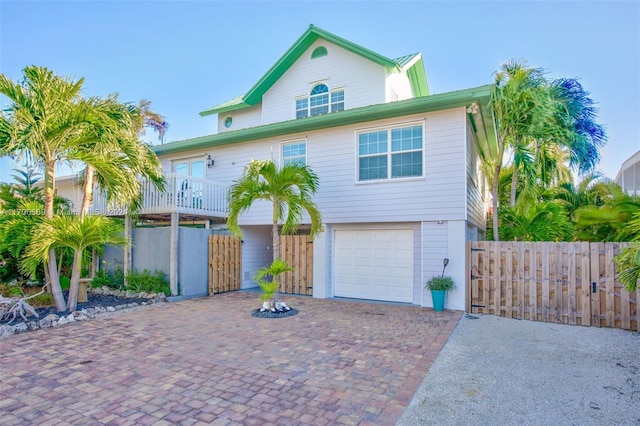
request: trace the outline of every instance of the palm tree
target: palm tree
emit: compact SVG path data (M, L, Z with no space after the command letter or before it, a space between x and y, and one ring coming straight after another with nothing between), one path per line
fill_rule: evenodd
M495 75L495 82L491 95L490 101L498 127L498 146L496 158L485 158L484 161L489 163L493 171L491 183L493 202L493 234L495 241L499 240L499 224L498 220L499 196L499 180L505 154L508 148L524 146L523 139L531 134L534 123L545 119L549 112L549 93L545 88L546 81L542 70L528 67L523 63L516 61L509 61L502 64L500 69ZM517 168L514 168L514 179L517 183Z
M22 271L32 274L40 263L46 262L49 250L65 247L74 250L74 255L67 310L72 311L76 310L81 271L81 267L83 252L88 248L106 244L125 245L128 241L122 236L123 226L119 221L103 216L97 216L56 215L52 218L48 218L35 228L32 239L26 250L22 265Z
M557 124L565 133L556 142L565 148L569 154L569 165L581 174L593 172L600 159L599 149L606 143L607 138L603 127L596 122L597 110L594 106L595 102L590 98L588 93L576 79L568 79L564 78L555 80L551 84L551 89L554 97L558 103L557 108Z
M84 79L74 80L62 78L45 68L30 66L23 70L24 78L22 82L15 83L0 73L0 92L6 96L12 104L0 114L0 152L25 156L33 163L40 165L44 172L44 207L45 218L53 218L53 200L55 189L55 165L61 161L79 160L89 166L86 182L85 199L89 202L92 197L93 179L93 170L97 170L113 199L122 199L132 202L134 207L139 196L138 175L150 177L156 184L161 182L158 161L149 148L139 143L138 135L149 115L147 102L138 107L120 104L115 94L105 98L84 98L80 92ZM63 311L66 307L59 281L54 249L50 249L47 260L49 280L57 309ZM87 212L88 206L83 204L83 213Z
M136 106L118 102L117 96L113 95L102 101L103 106L110 120L108 128L99 130L113 132L115 128L119 131L120 138L106 140L98 135L93 139L89 139L77 149L76 157L85 162L86 167L82 174L83 180L83 198L80 215L86 215L93 200L94 182L107 195L107 202L128 205L133 212L140 206L141 186L140 178L148 178L158 189L162 190L164 182L158 158L148 145L139 142L139 136L144 133L145 125L154 128L158 133L159 138L163 138L168 125L160 115L150 110L150 102L143 100Z
M247 165L242 176L234 182L229 191L229 213L227 224L229 231L235 235L241 236L242 232L238 223L239 215L250 208L255 201L262 200L272 203L272 226L273 260L279 259L279 224L282 220L282 230L283 234L295 233L304 213L308 214L311 222L310 235L313 236L320 231L322 225L320 212L311 197L318 191L319 180L316 174L306 165L295 162L286 164L279 169L272 160L260 161L254 160Z
M565 241L571 239L573 232L573 227L566 212L561 204L552 202L539 202L531 205L525 204L518 204L514 207L509 207L503 208L500 212L500 228L502 231L503 240L522 241Z
M620 271L619 278L620 282L624 284L627 291L631 293L636 290L640 276L640 211L636 211L628 222L625 227L625 234L629 236L633 242L631 245L622 249L619 255L614 259Z

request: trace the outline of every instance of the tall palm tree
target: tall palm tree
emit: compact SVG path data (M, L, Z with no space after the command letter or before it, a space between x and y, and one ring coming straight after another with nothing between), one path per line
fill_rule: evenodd
M86 164L83 174L83 198L81 208L81 215L86 215L93 200L94 182L106 194L108 202L126 205L133 211L138 209L141 199L141 178L148 178L158 189L162 190L164 182L158 158L149 146L139 141L139 136L144 133L145 126L151 127L158 132L158 137L162 139L168 127L163 117L150 109L150 102L143 100L137 106L130 104L123 104L119 102L116 95L112 95L103 101L104 108L110 119L109 127L95 130L113 132L115 127L119 133L119 138L106 140L98 135L78 147L76 157Z
M607 137L603 126L596 122L597 112L594 101L590 98L588 93L576 79L555 79L551 84L552 93L557 102L557 124L565 132L556 142L564 147L569 154L569 165L581 174L592 173L600 159L599 149L606 143Z
M272 206L272 227L273 257L274 261L280 257L279 242L279 223L282 222L282 234L295 233L305 211L309 216L311 223L310 236L314 235L322 229L321 213L311 197L318 191L319 180L316 174L306 165L295 162L286 164L279 169L272 160L260 161L254 160L247 165L242 176L234 182L229 191L229 213L227 224L229 231L238 236L242 235L238 220L241 213L249 210L255 201L261 200L270 202Z
M55 165L61 161L80 160L95 170L101 170L100 174L112 189L112 193L130 200L139 195L139 184L135 178L148 172L154 182L161 182L157 159L147 147L142 148L137 137L145 119L141 110L149 106L144 104L140 108L119 104L116 94L106 98L84 98L80 92L84 79L74 80L60 77L45 68L30 66L23 69L24 79L17 84L0 73L0 92L9 99L10 105L0 114L0 152L27 157L31 163L40 164L44 173L44 190L45 218L53 218L53 200L55 189ZM59 281L54 249L51 249L46 260L51 288L57 309L63 311L66 307ZM91 199L93 172L89 172L85 199ZM87 212L87 207L83 205L83 213Z
M48 252L53 249L66 247L73 250L74 254L67 309L71 311L76 311L81 271L81 267L83 252L89 247L107 244L120 245L125 245L128 241L122 236L123 226L119 221L103 216L59 215L46 219L36 227L29 245L26 250L22 265L23 272L33 273L38 265L47 260Z
M500 173L507 150L514 147L523 146L519 141L530 135L534 124L538 121L544 120L549 113L549 93L545 88L546 81L542 70L528 67L525 63L512 60L502 64L499 70L495 75L495 82L492 90L490 103L498 126L498 146L496 158L485 158L484 161L489 162L493 171L491 182L493 202L493 235L495 240L499 240L499 224L498 220L499 196L499 183ZM516 183L517 181L517 169L514 170Z

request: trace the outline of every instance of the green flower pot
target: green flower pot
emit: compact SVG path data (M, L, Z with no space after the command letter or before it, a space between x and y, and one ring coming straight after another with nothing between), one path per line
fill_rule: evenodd
M445 298L446 294L446 290L431 290L432 299L433 303L433 307L434 311L443 311L444 309Z

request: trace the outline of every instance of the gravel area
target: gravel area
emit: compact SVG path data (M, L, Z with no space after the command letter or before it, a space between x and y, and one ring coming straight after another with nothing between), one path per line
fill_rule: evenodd
M476 319L463 317L397 424L402 425L498 425L640 425L640 333L621 330L545 323L476 315Z

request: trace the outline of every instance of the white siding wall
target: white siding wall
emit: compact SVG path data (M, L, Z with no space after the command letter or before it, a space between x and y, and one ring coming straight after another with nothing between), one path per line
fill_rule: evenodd
M422 298L423 306L433 307L430 291L424 288L427 281L435 275L441 275L443 268L443 259L448 257L448 226L446 221L442 223L432 222L426 222L422 223L423 256L421 260L422 264Z
M72 210L79 210L81 207L83 196L83 188L78 185L77 178L73 177L65 177L60 179L56 179L55 185L56 189L58 195L67 199L71 204Z
M257 105L236 111L218 114L218 132L222 133L225 132L258 126L261 124L262 112L262 105ZM231 127L227 128L224 125L224 120L228 117L232 117L233 121Z
M295 109L294 98L301 96L308 96L310 91L315 84L322 82L331 89L343 87L345 92L345 109L348 109L385 102L385 68L326 41L320 39L313 44L284 74L265 94L262 101L262 124L291 120L295 118ZM328 55L319 58L311 59L311 54L317 46L327 47Z
M467 125L467 153L466 157L467 165L467 200L468 218L469 222L480 229L484 229L486 226L485 196L486 180L481 168L481 159L479 155L476 138L469 122Z
M386 97L385 95L386 102L391 102L397 100L403 100L413 98L413 93L409 79L405 72L394 72L388 74L385 80L386 92ZM397 94L397 99L393 99L393 93Z
M215 167L206 170L206 178L230 184L242 174L245 165L252 159L274 159L280 162L281 142L299 139L307 139L307 163L319 175L320 189L315 199L320 208L325 223L416 222L436 220L466 220L466 189L465 116L464 107L450 110L411 116L300 134L292 134L281 137L237 144L225 145L203 150L163 157L163 166L170 164L170 160L208 153L215 159ZM356 132L360 130L423 121L425 128L425 176L417 179L397 180L374 183L357 183ZM264 202L256 205L240 217L240 223L244 225L270 224L270 206Z
M243 234L242 240L244 241L242 245L242 289L248 288L257 287L254 277L257 270L272 263L272 249L271 228L267 226L247 226L242 228Z

